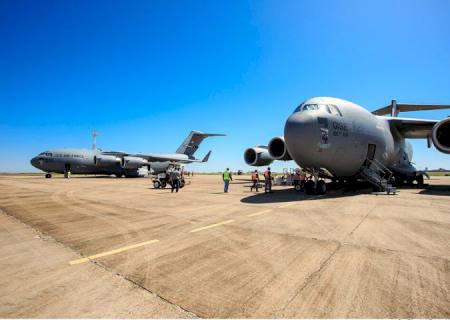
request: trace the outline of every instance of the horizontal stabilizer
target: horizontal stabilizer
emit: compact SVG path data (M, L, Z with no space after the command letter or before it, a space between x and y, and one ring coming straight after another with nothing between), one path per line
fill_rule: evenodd
M396 100L392 100L391 104L385 107L376 110L372 112L372 114L381 116L386 115L390 115L396 117L399 112L422 111L429 110L433 110L450 109L450 105L423 104L415 104L397 103Z
M202 160L202 162L207 162L208 161L212 151L210 150L205 156Z

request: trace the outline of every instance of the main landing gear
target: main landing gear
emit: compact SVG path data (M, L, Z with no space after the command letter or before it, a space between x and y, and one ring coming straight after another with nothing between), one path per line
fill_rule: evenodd
M45 176L45 178L50 179L48 178L52 178L52 174L50 173L46 173Z
M424 185L424 175L422 174L417 174L414 176L408 176L398 175L393 177L393 184L398 187L403 186L418 186L420 187Z

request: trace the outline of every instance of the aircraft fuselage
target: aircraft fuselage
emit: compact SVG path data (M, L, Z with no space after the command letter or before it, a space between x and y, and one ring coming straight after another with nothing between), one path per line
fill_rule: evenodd
M140 168L124 168L120 158L108 155L106 157L99 151L84 149L62 148L64 149L55 149L43 152L31 159L31 164L35 167L43 171L50 173L64 173L68 171L74 174L111 174L137 177L143 175L142 173L137 170ZM109 161L103 162L101 161L102 157Z

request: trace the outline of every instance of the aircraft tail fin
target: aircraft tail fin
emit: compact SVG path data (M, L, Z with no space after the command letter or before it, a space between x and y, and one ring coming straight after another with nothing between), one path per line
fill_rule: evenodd
M187 138L186 138L180 146L176 151L176 153L183 154L185 154L191 157L193 156L199 147L201 143L205 138L215 136L226 136L223 134L219 134L205 133L197 131L191 131Z
M212 151L210 150L205 156L202 160L202 162L207 162L208 161Z

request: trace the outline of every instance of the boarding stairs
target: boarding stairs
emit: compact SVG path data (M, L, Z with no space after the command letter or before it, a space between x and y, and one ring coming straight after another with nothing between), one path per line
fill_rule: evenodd
M367 159L363 165L360 170L360 174L361 178L370 183L384 192L388 194L396 194L397 190L390 182L393 174L391 170L375 159L371 160L372 159Z

